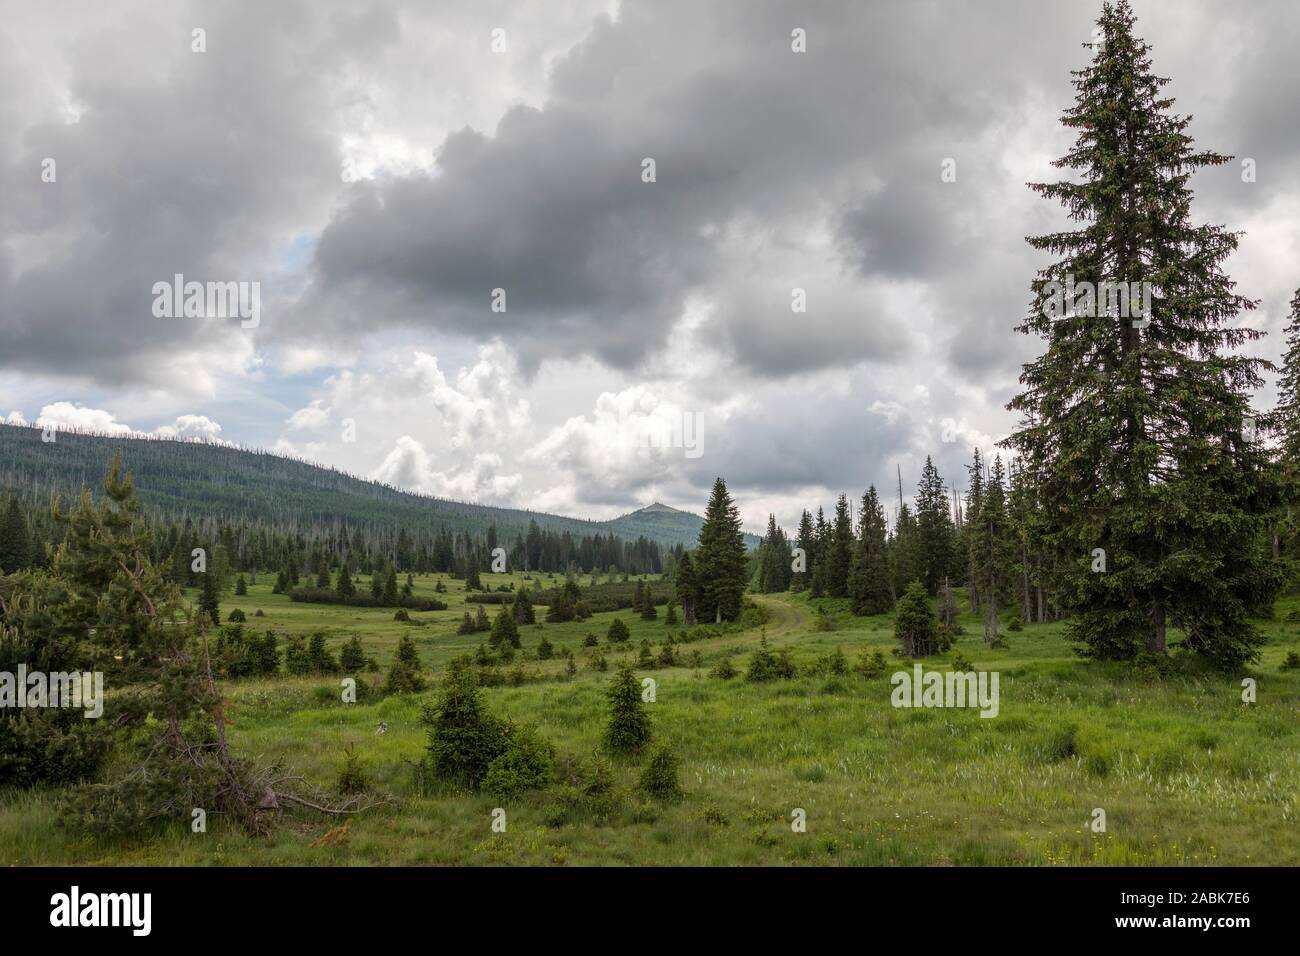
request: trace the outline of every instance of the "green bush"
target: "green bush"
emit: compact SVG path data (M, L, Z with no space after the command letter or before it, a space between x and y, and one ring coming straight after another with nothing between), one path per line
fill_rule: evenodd
M668 741L661 741L653 747L648 761L641 774L639 785L642 792L657 800L670 801L680 799L683 794L678 778L678 761Z
M608 643L615 644L623 643L630 639L630 632L626 624L619 618L614 618L610 625L607 634Z
M490 762L482 782L482 790L500 798L510 798L531 790L544 790L552 782L555 756L553 746L539 735L530 724L512 727L508 735L509 741L504 751Z
M510 727L487 711L476 672L460 662L454 662L447 667L442 689L435 701L425 705L420 718L428 733L428 753L433 772L439 777L457 781L476 789L480 786L494 760L504 753L509 743Z

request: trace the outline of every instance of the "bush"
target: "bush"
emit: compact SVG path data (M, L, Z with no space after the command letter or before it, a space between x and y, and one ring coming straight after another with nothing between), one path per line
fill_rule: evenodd
M420 693L425 689L425 681L417 650L413 640L409 635L403 635L399 641L396 659L385 680L384 687L384 694Z
M479 787L493 762L504 752L509 744L510 727L487 712L477 677L473 670L459 662L453 662L447 669L442 689L436 701L425 706L420 719L427 728L429 757L433 771L438 776L463 783L475 789Z
M834 650L823 655L817 661L817 671L833 676L846 676L849 670L847 660L841 649L837 646Z
M482 790L500 798L510 798L531 790L543 790L552 782L554 770L554 747L541 737L530 724L512 727L508 732L509 741L504 751L490 762L482 782Z
M241 574L237 579L234 592L236 596L247 596L247 582L244 576Z
M951 666L951 670L961 673L967 673L974 669L972 664L959 652L954 655Z
M255 617L264 617L265 615L263 609L259 608L255 611Z
M607 687L605 694L608 703L609 717L604 736L607 746L614 752L624 754L634 754L639 752L651 738L652 731L650 718L641 699L640 686L630 665L623 665Z
M321 632L314 632L310 639L308 652L311 672L322 675L338 673L339 668L338 663L327 649L325 634Z
M925 589L921 581L913 581L907 587L899 602L895 622L895 634L900 643L903 654L913 658L929 656L936 652L938 639L938 622L930 607Z
M538 644L537 653L539 660L550 660L553 656L554 648L549 639L544 636Z
M354 635L350 640L344 644L340 651L340 668L344 673L355 674L360 672L365 668L366 658L359 633Z
M770 651L765 636L760 640L760 645L751 658L745 680L752 682L763 682L779 679L793 679L796 675L796 669L789 655L788 649L783 648L775 654Z
M594 670L600 672L604 672L608 669L608 664L606 659L601 651L597 649L589 656L589 666Z
M292 635L287 638L284 654L286 669L289 674L295 676L302 676L310 674L312 670L312 664L304 638L300 635Z
M497 615L493 625L489 642L494 648L500 649L504 647L519 648L521 644L518 628L513 608L509 608L503 605Z
M1280 668L1284 670L1295 670L1300 669L1300 654L1295 651L1290 651Z
M584 647L597 647L599 643L599 639L594 633L588 632L584 639Z
M887 666L886 658L880 650L875 650L869 655L864 651L855 669L864 677L873 678L883 675Z
M610 625L607 634L608 643L615 644L623 643L630 639L630 632L626 624L619 618L615 618Z
M236 608L231 611L228 617L228 621L234 623L242 623L246 621L246 614L240 609Z
M665 741L659 743L653 748L648 761L640 776L640 790L655 799L669 801L680 799L683 795L678 778L678 761L669 743Z
M365 792L371 788L372 782L361 766L353 745L349 744L344 750L344 764L339 772L335 788L340 795L346 796Z
M637 666L642 669L653 669L655 666L655 659L649 643L647 639L643 639L639 648L639 654Z
M730 657L724 657L716 663L710 673L710 677L726 680L734 678L738 673Z
M360 607L400 607L416 611L432 611L445 610L449 605L436 599L424 598L393 594L376 596L369 594L355 593L349 596L341 596L334 590L326 588L299 588L288 593L293 602L332 604Z
M409 613L406 608L400 608L394 613L393 620L396 622L402 622L409 623L411 620Z

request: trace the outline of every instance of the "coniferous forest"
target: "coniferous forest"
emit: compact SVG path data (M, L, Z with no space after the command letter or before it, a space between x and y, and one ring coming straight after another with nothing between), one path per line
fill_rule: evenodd
M1065 144L1024 184L1038 211L980 225L990 233L1022 235L1036 268L999 278L1022 292L1023 314L998 317L1003 432L917 428L887 456L854 447L846 469L791 455L769 474L790 421L771 413L771 440L753 441L746 416L758 399L715 392L720 408L698 445L600 444L614 413L652 405L647 389L616 395L601 386L598 416L558 414L549 433L511 392L505 413L480 382L505 390L545 379L545 363L520 360L508 387L494 379L497 344L449 377L423 354L417 363L429 386L429 412L452 424L442 446L404 436L368 475L319 464L311 453L250 449L161 431L0 424L0 858L8 866L725 866L1034 868L1033 910L1056 914L1036 867L1290 867L1300 863L1300 295L1270 302L1232 277L1248 233L1229 220L1214 170L1236 170L1238 158L1202 141L1129 0L1103 0L1080 56L1060 61L1058 127L1036 130L1036 144ZM875 402L851 428L825 426L835 412L835 388L797 411L799 429L831 446L859 443L906 404ZM450 182L492 161L474 131L453 135L438 162ZM448 477L467 440L488 478L476 503L410 489L465 488ZM406 260L328 230L314 255L318 274L365 248L371 258ZM558 103L503 122L497 137L523 136L555 108L582 78L556 65ZM1091 893L1087 919L1112 929L1128 911L1110 884ZM400 215L403 202L418 205L417 189L361 204L339 222ZM603 187L593 173L554 175L547 196L577 190L592 204ZM813 373L799 367L804 343L778 338L784 387ZM568 479L543 493L505 471L569 467ZM1249 901L1229 897L1173 918L1242 917ZM491 433L531 445L512 463L482 452ZM601 359L612 368L650 340L608 346ZM1176 870L1178 890L1209 887L1204 871ZM588 274L563 299L571 332ZM541 299L542 266L511 301ZM638 466L649 474L630 500L619 483ZM686 281L668 259L656 260L656 280ZM707 190L672 193L682 207L705 202ZM519 333L509 344L527 357L532 334ZM757 334L732 356L772 345ZM699 93L727 101L720 78ZM480 281L469 259L437 247ZM575 117L567 136L595 135Z

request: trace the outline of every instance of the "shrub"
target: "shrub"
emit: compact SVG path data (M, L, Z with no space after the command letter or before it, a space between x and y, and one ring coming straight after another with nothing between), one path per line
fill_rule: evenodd
M607 687L605 694L608 705L609 717L604 736L607 746L614 752L624 754L634 754L639 752L651 738L651 721L642 701L640 687L633 670L629 665L622 665Z
M899 602L895 622L895 634L905 655L912 658L929 656L935 652L938 638L938 623L930 607L928 598L923 584L917 580L909 584Z
M228 621L234 623L242 623L246 621L246 614L240 609L236 608L231 611L228 617Z
M614 618L610 625L607 634L608 643L615 644L623 643L630 639L630 632L626 624L619 618Z
M259 608L255 611L255 617L264 617L265 615L263 609Z
M345 673L353 674L358 673L364 669L366 661L363 645L359 634L354 634L350 640L344 644L340 651L340 669Z
M673 645L670 640L666 640L663 645L659 654L656 662L659 667L673 667L677 666L677 660Z
M680 799L683 795L678 778L678 761L668 741L662 741L654 747L640 777L640 790L655 799L669 801Z
M468 611L466 611L457 629L457 635L464 635L476 633L478 629L474 621L471 617Z
M308 653L311 672L317 674L330 674L337 673L339 669L338 663L327 649L325 633L317 631L310 638Z
M510 798L531 790L543 790L552 782L554 771L554 747L541 737L530 724L512 727L508 732L509 740L504 751L491 761L483 778L481 789L499 798Z
M815 614L813 625L814 632L828 632L835 630L835 620L824 608L818 607Z
M951 666L952 670L957 672L964 673L972 671L974 669L972 664L959 652L954 655Z
M409 623L411 620L409 613L405 608L399 608L395 613L393 619L396 622L402 622Z
M834 650L823 655L817 660L817 671L834 676L846 676L849 670L847 660L841 649L837 646Z
M425 689L425 681L417 650L413 640L409 635L403 635L399 640L396 659L387 676L383 688L385 694L419 693Z
M589 659L589 665L591 669L600 672L604 672L608 669L608 664L606 659L601 651L598 649L591 653Z
M286 669L289 674L295 676L303 676L311 673L312 669L311 659L304 638L300 635L292 635L287 638L284 654Z
M247 596L247 582L244 576L240 575L237 579L235 587L235 596Z
M886 671L887 663L883 653L879 650L875 650L869 655L864 651L855 669L864 677L873 678L881 676Z
M521 644L518 628L513 610L514 609L502 606L496 617L493 625L489 642L494 648L500 649L504 647L519 648Z
M371 788L372 782L361 766L353 745L349 744L344 750L344 763L339 772L335 788L338 793L345 796L365 792Z
M1293 670L1300 669L1300 654L1295 651L1290 651L1280 668L1284 670Z
M584 647L597 647L599 643L599 639L594 633L588 632L584 639Z
M655 659L649 643L647 639L643 639L640 645L638 662L637 666L643 669L653 669L655 665Z
M548 660L553 657L554 647L547 637L544 636L538 644L537 653L539 660Z
M510 727L487 712L477 677L473 670L456 661L448 666L441 691L435 702L425 705L420 719L427 728L429 758L435 774L446 779L457 780L477 790L496 757L504 753L509 743Z
M745 680L752 682L764 682L777 679L793 679L796 675L796 669L789 655L788 649L783 648L777 653L770 652L765 636L760 640L760 645L751 658Z
M732 679L738 673L730 657L724 657L715 664L710 673L710 677L726 680Z

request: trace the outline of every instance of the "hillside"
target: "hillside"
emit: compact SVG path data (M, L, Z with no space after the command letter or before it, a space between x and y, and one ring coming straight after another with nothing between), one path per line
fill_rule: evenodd
M445 527L454 532L482 533L493 523L502 539L525 534L532 520L542 529L579 536L614 534L631 541L641 535L662 545L694 545L703 518L659 504L602 523L546 513L473 504L411 493L318 465L265 452L214 444L136 437L130 438L60 432L54 442L42 442L40 429L0 424L0 488L10 487L29 500L43 504L52 492L74 497L83 486L97 487L113 454L120 451L124 466L133 473L138 493L148 509L172 518L186 517L257 521L283 528L302 528L333 524L343 518L349 525L408 530L413 533ZM746 540L752 548L759 540L750 534Z

